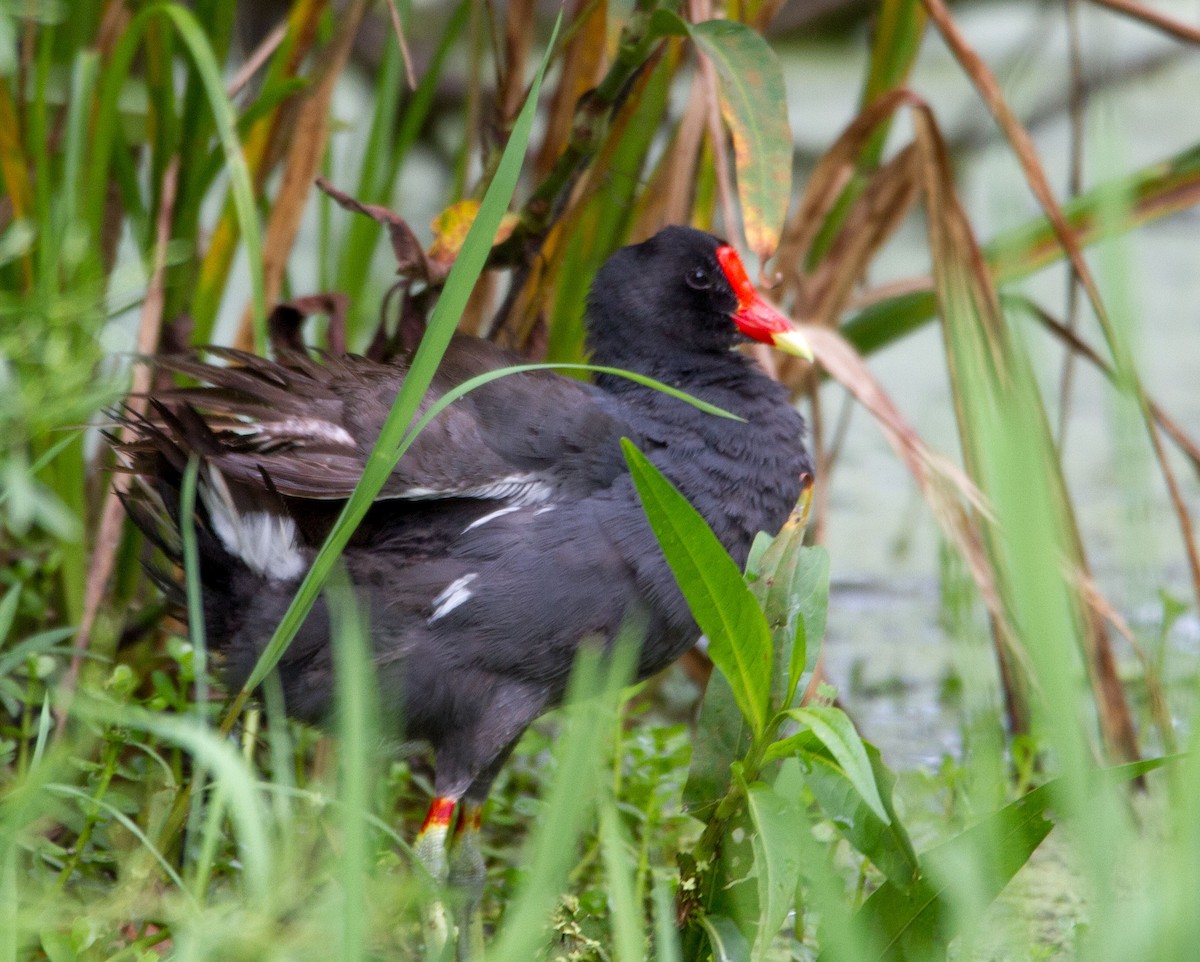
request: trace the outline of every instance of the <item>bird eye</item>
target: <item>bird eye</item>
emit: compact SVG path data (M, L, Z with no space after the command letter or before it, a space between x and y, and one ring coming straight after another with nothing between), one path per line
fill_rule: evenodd
M711 285L711 279L709 271L703 267L696 267L687 272L685 279L688 285L694 289L699 290L703 290L708 289Z

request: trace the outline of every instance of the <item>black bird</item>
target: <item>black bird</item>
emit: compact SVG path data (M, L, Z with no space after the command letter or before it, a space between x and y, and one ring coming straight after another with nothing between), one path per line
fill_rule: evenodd
M618 250L598 272L587 305L587 337L593 363L648 375L744 418L741 422L714 416L676 398L617 375L601 374L592 385L543 371L502 377L466 395L434 420L400 461L342 557L367 611L383 701L394 705L402 735L433 745L436 792L417 849L434 871L446 871L446 837L455 808L461 806L455 849L456 873L483 883L475 833L489 786L526 726L560 701L578 648L585 639L611 640L634 612L647 626L636 673L643 678L671 663L698 640L698 630L644 516L618 441L629 437L696 507L740 566L758 530L775 533L787 518L812 467L802 442L803 423L784 390L734 347L750 338L807 357L809 349L790 323L756 293L734 248L698 230L671 226L648 241ZM161 393L146 417L126 417L133 438L118 446L127 469L142 479L125 500L133 520L178 560L178 487L189 455L202 459L197 517L207 634L231 686L243 684L339 509L353 488L407 371L403 364L381 364L351 355L315 359L293 352L273 361L225 349L208 349L233 366L212 366L194 356L158 359L157 364L205 384ZM328 611L318 603L278 666L289 713L317 721L330 709L333 689ZM523 360L485 341L457 335L450 345L422 408L471 376Z

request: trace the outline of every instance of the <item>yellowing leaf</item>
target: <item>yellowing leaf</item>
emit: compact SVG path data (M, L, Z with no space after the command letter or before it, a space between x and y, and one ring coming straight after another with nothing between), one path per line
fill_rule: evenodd
M453 262L457 256L480 208L479 200L464 199L443 210L430 224L435 238L427 253L430 260L445 263ZM493 240L493 246L503 243L512 233L518 222L518 216L507 211L501 218L500 225Z
M711 60L719 75L721 110L733 142L739 197L746 240L751 249L764 261L775 252L789 205L792 179L792 139L787 113L786 96L781 67L774 52L760 35L744 24L723 20L709 20L692 26L689 31L697 45Z

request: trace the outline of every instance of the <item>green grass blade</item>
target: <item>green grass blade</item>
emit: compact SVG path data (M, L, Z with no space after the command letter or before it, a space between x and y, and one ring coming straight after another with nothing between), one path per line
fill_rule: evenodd
M1193 147L1123 178L1102 183L1064 204L1064 215L1085 246L1118 232L1125 232L1188 207L1200 180L1200 147ZM932 290L900 295L866 307L842 324L841 332L862 355L874 353L933 321L938 306ZM1009 284L1062 259L1064 254L1045 216L1030 220L995 237L983 247L983 255L998 284ZM1115 193L1131 198L1131 207L1117 219L1102 217L1105 201Z
M190 11L176 3L157 3L140 10L121 34L102 77L94 127L95 135L88 174L87 221L91 237L102 236L108 174L118 123L118 101L129 75L133 59L152 20L165 19L172 23L191 56L205 91L225 158L226 169L248 260L256 346L261 353L266 347L266 311L261 234L250 175L238 138L236 113L224 90L221 70L202 27Z
M709 657L728 680L737 703L756 735L765 730L771 681L772 652L770 631L759 606L731 558L695 509L628 439L622 439L622 446L646 514L668 562L700 628L709 639Z
M87 805L94 805L105 811L138 841L140 845L148 851L162 870L164 874L175 886L180 894L188 900L192 908L199 908L173 865L153 843L137 824L116 806L102 799L98 799L74 786L63 784L53 783L46 786L47 790L56 794L77 799Z
M198 724L191 718L162 714L154 714L132 706L123 706L116 710L101 706L90 708L79 706L80 713L91 712L126 726L146 731L183 748L201 765L211 772L215 791L226 798L235 827L240 856L249 892L260 904L266 904L275 876L275 861L267 830L271 822L264 800L257 789L254 775L243 758L231 744L206 727ZM213 799L209 805L219 806L218 799Z
M640 924L641 913L634 896L634 882L628 845L613 801L606 798L600 809L600 845L605 869L606 891L612 931L613 955L615 962L641 962L645 957L645 938Z
M56 226L53 244L62 245L67 241L67 232L76 228L79 215L80 191L82 187L83 160L88 132L87 127L90 117L88 92L95 88L99 59L97 54L89 51L78 58L72 68L70 107L67 114L61 201L59 222Z
M371 746L377 743L376 682L373 675L367 623L344 567L338 566L329 581L325 592L329 603L335 657L339 735L340 787L342 842L340 874L342 893L346 906L366 905L366 879L370 842L367 814L371 804ZM339 958L349 962L358 962L366 957L367 937L365 913L351 909L343 914L342 949Z
M338 557L390 474L395 453L432 379L489 254L494 237L513 194L530 134L546 65L543 58L499 164L429 322L401 390L371 452L363 476L316 557L288 609L234 704L235 709L275 666L315 602L318 593ZM552 50L558 26L558 20L548 50Z
M0 645L4 645L15 619L22 588L22 582L17 582L6 592L0 603Z
M653 897L655 926L655 962L682 962L678 931L675 924L674 909L667 884L660 879L656 879L652 893Z
M18 850L16 846L6 846L2 854L2 864L0 868L0 923L0 962L17 962L18 939L21 932L19 921L19 913L24 901L21 897L17 868Z
M548 370L568 370L606 374L623 377L645 386L650 387L691 404L703 412L716 416L742 421L740 417L655 379L622 369L596 365L572 363L533 363L511 366L483 373L465 381L443 394L416 422L398 447L389 470L393 468L422 430L455 401L486 384L507 376L533 371Z
M195 687L194 696L195 708L200 719L208 699L207 672L207 650L199 554L195 529L195 507L199 467L199 459L192 457L184 471L180 493L180 533L182 545L189 634L193 650L194 680Z
M387 205L402 164L428 118L449 52L465 27L469 12L469 0L461 0L450 17L416 89L404 102L398 131L394 129L401 76L399 46L388 48L395 63L396 87L395 96L384 92L377 101L355 198L364 202ZM367 311L366 284L371 262L370 254L380 235L381 226L371 218L355 217L350 220L338 253L336 289L351 295L347 321L348 344L360 341L360 330L371 318ZM383 160L390 144L390 154Z
M593 648L582 649L577 660L564 713L565 721L555 749L557 774L542 804L543 816L538 819L523 862L528 868L525 879L509 908L488 958L494 962L524 962L535 957L546 939L544 924L566 883L568 874L577 862L576 846L607 767L605 747L613 732L622 688L631 679L642 639L635 625L623 631L610 652L603 656Z
M565 225L565 247L555 264L549 265L548 276L553 278L554 288L547 321L547 359L558 361L582 360L585 352L584 322L586 295L603 260L627 238L636 214L643 169L665 115L675 66L669 57L662 57L646 75L635 79L629 96L611 125L606 143L593 165L606 173L574 221Z

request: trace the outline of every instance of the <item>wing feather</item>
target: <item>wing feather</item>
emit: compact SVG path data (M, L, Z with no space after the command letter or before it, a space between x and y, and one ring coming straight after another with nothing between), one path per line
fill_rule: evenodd
M166 435L183 448L203 446L201 453L231 480L259 488L271 487L287 497L325 501L346 499L355 486L407 372L404 365L379 363L354 355L324 356L321 363L305 355L289 353L276 362L230 348L207 348L203 354L224 364L210 363L201 354L155 358L153 364L199 383L155 393L157 404L123 449L131 457L162 447ZM523 372L492 381L455 402L429 424L398 463L379 498L419 500L467 498L527 505L582 494L610 484L624 469L617 439L632 433L601 392L585 384L547 372ZM521 362L521 358L474 338L456 337L418 411L423 413L450 389L481 373ZM168 410L185 411L186 428Z

